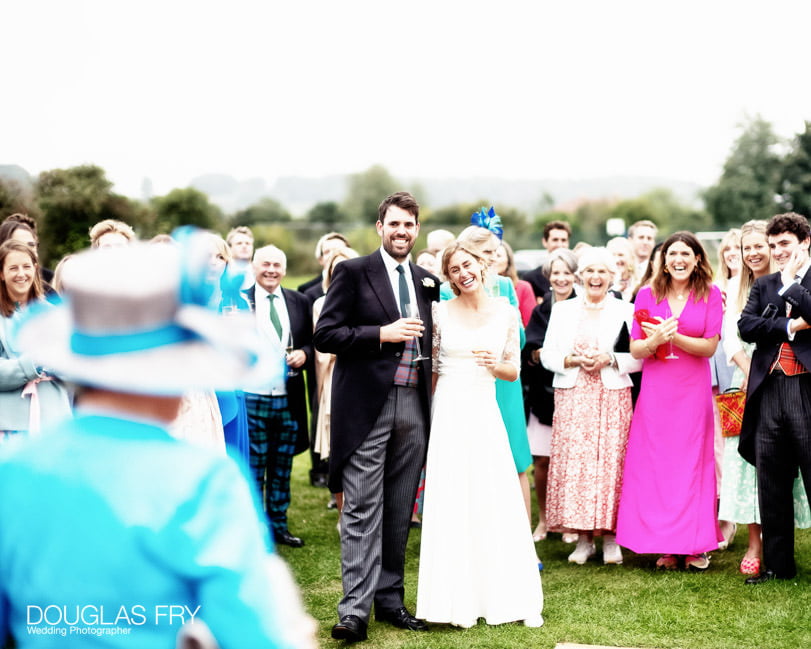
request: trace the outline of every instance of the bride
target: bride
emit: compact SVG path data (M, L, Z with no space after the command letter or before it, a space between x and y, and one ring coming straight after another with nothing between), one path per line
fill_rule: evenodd
M444 250L441 267L456 297L447 302L434 303L433 370L434 399L426 469L426 480L417 601L417 617L431 622L446 623L468 628L483 617L489 625L523 620L526 626L542 626L543 594L531 532L504 425L495 399L495 379L517 380L520 356L517 312L502 298L487 298L484 287L484 262L458 241Z

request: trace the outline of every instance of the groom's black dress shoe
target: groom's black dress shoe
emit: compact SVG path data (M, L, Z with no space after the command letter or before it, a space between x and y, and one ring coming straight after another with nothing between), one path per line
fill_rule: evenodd
M367 639L367 624L362 621L358 616L352 615L346 615L341 618L339 622L333 626L331 634L333 639L345 640L348 642L355 642L362 641Z
M296 548L303 547L305 542L300 538L293 535L287 530L280 532L273 532L274 543L285 545Z
M770 570L766 570L755 576L747 578L744 583L747 585L756 585L775 580L786 580L793 579L795 576L781 576Z
M389 623L396 627L416 631L427 631L429 626L423 621L418 619L409 613L404 606L394 610L375 610L375 620Z

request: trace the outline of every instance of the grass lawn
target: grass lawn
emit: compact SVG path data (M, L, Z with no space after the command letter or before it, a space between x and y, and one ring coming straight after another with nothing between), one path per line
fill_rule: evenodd
M715 649L811 648L811 531L797 531L798 578L790 582L773 582L755 587L745 586L736 566L746 547L746 528L739 529L736 539L728 551L712 553L711 567L704 573L665 573L653 571L655 557L634 555L626 551L623 566L605 566L598 560L581 567L566 562L573 547L562 543L558 534L536 546L546 566L543 574L545 627L530 630L516 623L491 628L482 623L469 630L433 625L429 633L413 633L371 621L368 641L357 646L390 649L497 649L517 648L550 649L560 642L648 648ZM337 512L326 509L328 490L311 487L307 479L308 459L306 454L296 457L292 481L291 531L307 540L304 549L280 548L279 553L288 560L301 588L306 607L318 622L321 647L341 647L344 643L330 639L330 628L337 620L336 606L341 594L339 540L336 528ZM420 536L419 530L413 530L409 540L406 575L406 604L414 613Z

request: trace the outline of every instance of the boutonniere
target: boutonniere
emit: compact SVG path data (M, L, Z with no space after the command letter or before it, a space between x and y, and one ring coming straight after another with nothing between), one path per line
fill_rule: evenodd
M430 288L434 288L436 285L433 279L429 277L426 277L422 279L422 285L425 287Z

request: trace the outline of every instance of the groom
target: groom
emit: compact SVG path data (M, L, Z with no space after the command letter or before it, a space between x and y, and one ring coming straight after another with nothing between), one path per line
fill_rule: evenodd
M337 354L333 378L331 425L330 490L344 493L341 527L343 597L338 606L339 622L332 629L332 638L353 641L365 640L373 603L377 619L408 630L423 631L428 627L409 613L403 602L405 553L410 519L427 445L431 371L430 360L417 359L420 350L430 357L431 303L439 298L439 280L407 260L419 232L419 206L412 195L400 191L386 198L379 206L376 227L382 247L368 256L344 261L336 267L314 335L315 346L322 352ZM409 305L417 305L420 320L409 317Z

